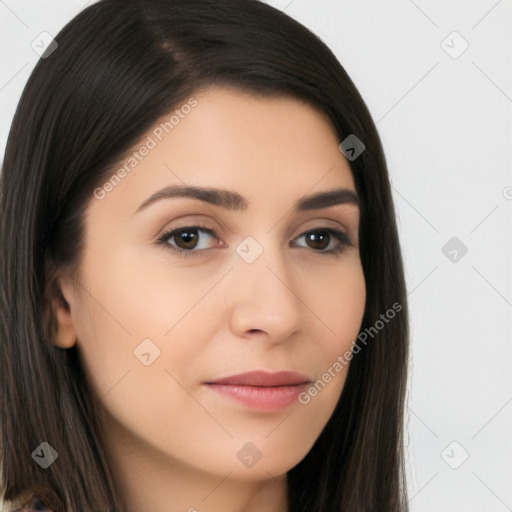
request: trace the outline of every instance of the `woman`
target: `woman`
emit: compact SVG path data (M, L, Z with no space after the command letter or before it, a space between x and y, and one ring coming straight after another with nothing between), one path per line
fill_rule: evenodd
M103 0L85 9L56 36L57 49L43 56L30 77L11 128L1 177L2 321L1 413L2 487L4 499L16 508L62 511L209 510L295 512L406 510L402 431L408 345L407 303L401 256L386 165L380 139L364 101L331 51L306 28L276 9L255 0Z

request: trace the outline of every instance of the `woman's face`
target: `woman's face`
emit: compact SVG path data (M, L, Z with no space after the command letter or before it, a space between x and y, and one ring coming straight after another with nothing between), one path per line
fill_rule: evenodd
M339 140L323 114L296 100L258 98L228 89L214 88L199 93L169 121L171 113L156 124L134 149L136 153L112 169L113 185L105 185L92 196L85 219L86 243L78 281L64 278L59 282L70 311L59 309L60 334L56 343L66 348L76 341L93 390L104 408L109 446L114 454L129 453L133 460L144 455L168 464L244 480L266 479L286 473L306 455L331 416L342 391L348 368L332 370L358 334L364 310L366 293L358 246L359 206L350 202L339 202L339 196L309 201L312 196L340 189L356 192L348 162L338 148ZM236 378L226 385L211 384L225 377L253 371L301 373L285 381ZM214 190L199 198L155 194L169 187L197 187ZM308 386L295 383L320 379L324 382L314 397L307 393ZM163 234L185 227L190 227L171 236ZM330 381L321 378L330 369Z

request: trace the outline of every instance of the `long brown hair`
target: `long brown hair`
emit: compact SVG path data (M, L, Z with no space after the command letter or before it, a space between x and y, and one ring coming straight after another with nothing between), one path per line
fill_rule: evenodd
M10 131L0 183L0 315L0 387L1 497L12 502L33 489L44 487L58 495L60 510L105 512L125 510L105 456L95 403L75 347L65 350L52 345L48 307L56 268L76 269L84 246L84 211L96 187L110 177L111 166L159 119L203 87L219 85L266 97L288 96L302 100L327 114L341 141L353 134L366 145L364 151L349 163L361 204L359 236L361 259L368 295L361 330L370 329L395 302L402 306L399 314L368 341L353 358L339 403L322 433L306 457L288 472L289 512L407 511L403 445L403 423L408 347L408 319L404 273L385 156L375 124L356 87L329 48L303 25L276 9L258 0L103 0L83 10L56 35L57 49L40 59L25 87ZM58 453L58 459L45 470L33 461L32 453L45 441Z

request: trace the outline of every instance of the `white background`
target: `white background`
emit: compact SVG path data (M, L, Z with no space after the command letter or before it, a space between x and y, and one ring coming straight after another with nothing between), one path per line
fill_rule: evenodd
M408 474L411 512L465 511L503 512L512 510L512 391L511 380L512 298L511 259L512 179L512 89L511 0L390 1L382 0L275 0L268 2L309 27L329 45L352 78L367 103L378 128L386 152L404 256L411 313L412 353L407 422ZM87 4L85 0L0 0L1 65L0 90L0 160L18 100L38 57L30 45L43 30L54 35ZM450 238L457 237L469 251L454 262L441 251ZM465 44L455 31L470 45L459 55Z

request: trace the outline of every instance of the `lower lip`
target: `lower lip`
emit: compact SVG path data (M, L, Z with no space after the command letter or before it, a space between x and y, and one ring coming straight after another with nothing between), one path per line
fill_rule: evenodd
M219 393L229 397L249 407L260 410L267 411L272 411L284 408L296 402L300 393L306 390L309 384L304 382L304 384L270 387L251 386L241 385L207 384L209 388Z

